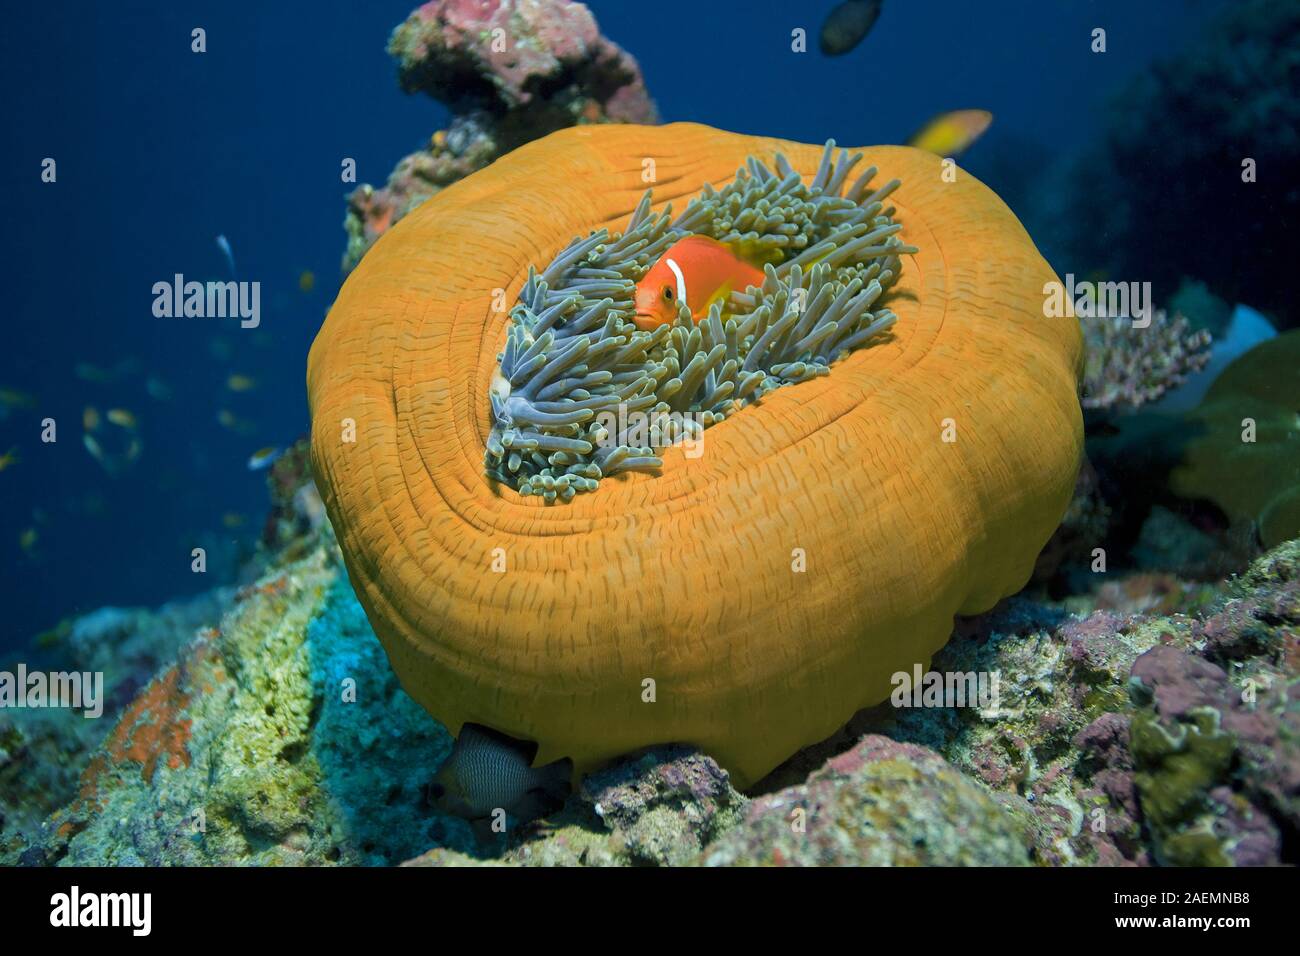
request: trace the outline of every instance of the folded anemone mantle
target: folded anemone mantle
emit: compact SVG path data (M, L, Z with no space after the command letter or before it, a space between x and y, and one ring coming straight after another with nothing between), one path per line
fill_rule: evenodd
M567 503L548 504L486 478L483 455L492 423L488 393L509 321L500 299L513 303L534 264L540 269L576 236L624 227L646 188L644 160L654 159L654 202L679 209L706 184L725 186L750 154L770 164L778 151L811 179L822 147L677 125L576 127L524 146L429 200L381 239L347 280L310 352L308 379L315 472L357 593L406 690L454 733L471 721L538 743L537 764L571 756L579 772L639 747L667 741L695 745L714 755L743 787L795 751L832 733L856 710L887 698L893 674L927 661L949 636L954 615L979 613L1021 587L1070 499L1083 439L1076 385L1082 347L1077 321L1044 317L1044 284L1056 279L1013 214L997 196L962 170L946 182L939 158L905 147L866 147L864 161L903 183L891 199L911 253L888 303L899 318L888 339L836 362L829 375L779 389L707 430L702 457L665 449L661 474L624 474Z

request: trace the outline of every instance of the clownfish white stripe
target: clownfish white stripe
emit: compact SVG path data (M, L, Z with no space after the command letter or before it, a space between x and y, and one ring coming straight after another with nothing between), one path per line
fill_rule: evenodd
M675 276L676 284L677 301L682 302L687 302L687 297L686 284L684 275L681 269L677 263L673 258L666 258L664 261Z

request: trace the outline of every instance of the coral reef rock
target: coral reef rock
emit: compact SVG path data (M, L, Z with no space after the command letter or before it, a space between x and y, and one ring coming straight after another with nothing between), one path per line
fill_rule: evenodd
M401 861L432 843L472 844L465 824L438 816L428 808L424 788L451 747L448 734L401 692L331 550L320 543L307 557L277 570L235 596L216 627L203 628L139 693L83 767L75 796L21 844L4 849L28 861L91 865L384 863Z
M974 709L873 710L854 723L855 727L930 746L955 766L997 790L1031 799L1040 827L1035 858L1050 864L1297 863L1279 835L1296 833L1300 770L1300 705L1295 684L1300 667L1300 541L1293 541L1262 557L1209 602L1198 590L1187 593L1190 612L1153 616L1099 610L1053 622L1026 617L1016 600L984 617L937 654L931 669L944 672L987 672L1001 675L997 711Z
M811 775L807 783L755 800L742 823L704 851L703 865L1029 865L1033 827L1024 800L1000 798L979 783L968 778L927 748L870 735Z
M432 0L415 10L392 34L387 50L398 61L400 86L406 93L424 93L447 104L453 115L448 127L433 134L426 147L401 159L382 189L363 183L349 196L345 228L349 240L342 267L349 272L379 236L426 199L519 145L566 126L612 122L655 124L659 118L634 57L601 35L593 14L584 4L560 0Z
M433 808L426 788L452 745L447 732L402 691L349 584L330 527L304 522L301 536L267 555L268 572L248 588L219 590L152 611L107 608L61 624L36 642L41 667L104 670L106 710L99 721L67 709L7 709L0 713L0 864L215 865L614 866L882 864L1007 865L1295 865L1300 814L1300 540L1284 543L1228 582L1184 588L1173 578L1121 577L1061 605L1020 594L980 617L963 619L931 670L998 674L997 698L986 706L895 708L887 703L861 712L838 734L790 759L746 797L709 755L680 746L651 747L587 775L560 810L489 836ZM289 465L273 484L278 509L298 499L311 480ZM1159 600L1106 596L1146 591Z

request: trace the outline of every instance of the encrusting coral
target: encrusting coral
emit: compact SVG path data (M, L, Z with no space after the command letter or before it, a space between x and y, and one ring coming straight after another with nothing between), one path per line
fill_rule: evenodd
M709 186L674 220L669 209L655 216L648 190L622 233L597 232L573 240L540 275L532 269L516 307L490 395L495 423L487 444L487 472L526 495L541 494L548 502L595 490L604 475L662 467L657 447L689 439L775 388L829 373L829 365L887 331L897 319L888 308L872 309L899 277L901 256L918 251L900 242L886 199L900 185L896 179L872 191L873 166L849 184L848 177L862 154L835 157L833 140L827 144L816 174L808 185L778 152L775 174L753 156L720 193ZM727 303L716 302L698 327L682 301L674 325L639 331L633 321L635 285L675 241L693 234L744 247L768 262L764 285L732 293Z
M535 765L570 756L578 773L649 744L680 741L711 753L743 788L801 746L828 736L855 711L888 695L891 673L927 659L947 639L953 614L981 612L1028 581L1036 555L1066 509L1078 466L1083 427L1076 389L1082 348L1077 321L1044 319L1041 289L1055 278L1014 216L992 192L964 173L949 183L937 157L901 146L863 149L865 162L904 182L890 198L911 252L891 293L895 334L836 363L833 373L767 392L757 406L709 428L706 455L688 459L677 445L664 450L662 476L626 472L559 508L491 482L482 468L493 423L488 395L511 319L505 308L527 285L529 263L550 261L576 236L623 227L643 196L645 159L654 158L656 198L669 202L724 188L748 155L770 165L780 151L802 178L817 175L822 148L677 124L663 127L593 126L568 129L522 147L429 201L375 246L345 284L311 351L308 373L314 472L360 600L407 691L454 733L471 721L538 744Z

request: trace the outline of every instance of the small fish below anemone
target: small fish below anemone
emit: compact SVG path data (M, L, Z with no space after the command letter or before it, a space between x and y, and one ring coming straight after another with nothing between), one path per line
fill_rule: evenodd
M511 817L528 820L557 805L567 796L572 768L570 761L562 760L535 769L531 764L537 747L474 724L465 724L456 740L452 752L440 769L429 791L432 802L440 811L470 820L489 819L499 811Z
M277 446L265 446L251 454L246 463L248 470L255 471L267 468L274 464L284 454L284 448Z
M32 408L36 405L34 396L17 389L0 388L0 421L5 420L14 409L23 410Z

